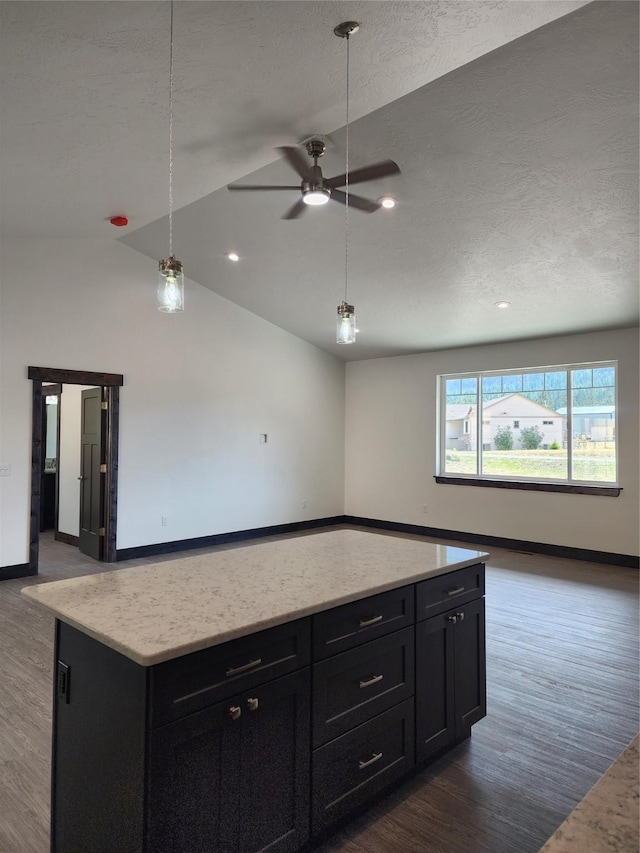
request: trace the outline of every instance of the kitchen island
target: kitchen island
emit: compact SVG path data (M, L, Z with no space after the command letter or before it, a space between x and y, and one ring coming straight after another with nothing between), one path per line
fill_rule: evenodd
M52 850L58 853L129 853L294 851L324 835L404 777L469 736L472 724L485 715L484 604L484 552L359 531L336 530L27 588L22 594L56 616L56 635L52 783Z

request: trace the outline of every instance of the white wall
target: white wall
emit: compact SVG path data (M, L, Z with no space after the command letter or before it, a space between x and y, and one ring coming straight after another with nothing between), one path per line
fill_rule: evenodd
M638 554L639 484L639 407L638 328L453 350L347 364L346 465L345 508L346 514L438 528L632 555ZM624 490L618 498L436 484L436 378L438 374L482 370L495 370L615 359L619 360L617 430L619 453L619 481Z
M46 415L45 426L46 430L45 443L45 450L44 454L45 458L53 459L57 456L56 450L57 438L57 420L58 410L57 399L55 396L56 403L46 403Z
M58 474L59 492L58 517L58 531L79 537L80 489L79 477L80 473L81 447L81 391L92 386L71 385L65 384L60 399L60 466Z
M338 360L192 282L186 282L186 311L180 315L165 315L155 310L156 268L153 261L112 240L6 240L1 248L0 464L11 465L11 476L0 478L0 566L21 564L28 560L31 405L31 383L27 378L28 365L122 373L117 548L124 548L342 514L344 510L344 365ZM268 443L259 444L259 433L268 433ZM168 526L161 527L161 516L168 517Z

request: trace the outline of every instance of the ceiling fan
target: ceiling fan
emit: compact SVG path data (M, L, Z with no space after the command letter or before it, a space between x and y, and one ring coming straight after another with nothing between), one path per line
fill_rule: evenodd
M302 192L302 197L284 214L283 219L295 219L301 216L307 207L322 205L331 200L346 204L347 194L338 188L347 185L347 176L349 185L378 179L386 176L401 173L398 166L393 160L387 160L329 178L324 178L317 160L324 154L326 147L323 139L313 138L305 143L306 152L313 160L313 165L308 165L298 147L284 146L277 149L302 180L300 186L262 185L230 185L226 188L232 191L277 191L294 190ZM349 206L368 213L372 213L380 208L381 204L349 192L348 201Z

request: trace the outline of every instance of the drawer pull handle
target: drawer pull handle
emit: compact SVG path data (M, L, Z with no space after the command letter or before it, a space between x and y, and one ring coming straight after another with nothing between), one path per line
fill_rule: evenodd
M465 591L465 587L461 586L456 588L452 590L448 590L446 594L450 596L457 595Z
M383 615L381 614L376 616L369 619L360 620L359 625L360 628L364 628L379 622L383 620Z
M261 664L262 662L261 658L259 658L237 667L233 667L229 668L226 672L227 677L241 673L249 670Z
M238 706L231 706L229 709L229 714L232 720L238 720L241 716L241 708Z
M458 614L454 614L456 615L449 615L447 618L448 621L455 624L458 620Z
M381 674L379 675L375 675L367 680L361 680L359 683L360 688L366 688L371 686L379 682L383 679L383 675Z
M374 753L372 757L368 760L364 761L359 761L359 768L360 770L364 769L380 760L383 756L382 752Z

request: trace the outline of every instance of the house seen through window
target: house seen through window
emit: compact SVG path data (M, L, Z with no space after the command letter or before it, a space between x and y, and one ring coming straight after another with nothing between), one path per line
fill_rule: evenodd
M439 474L462 477L587 484L617 484L616 419L616 392L617 362L555 366L512 371L461 374L439 376Z

